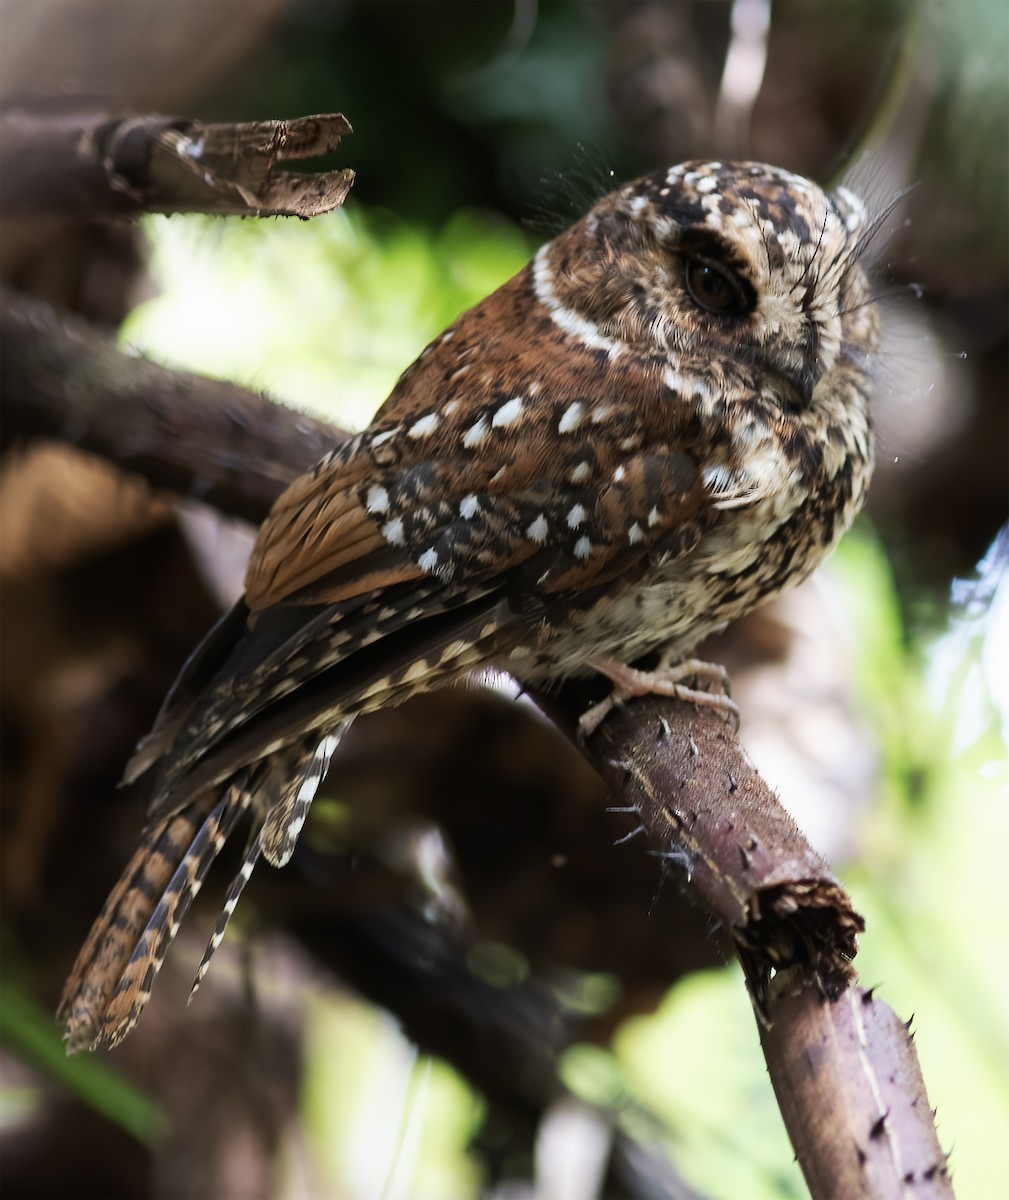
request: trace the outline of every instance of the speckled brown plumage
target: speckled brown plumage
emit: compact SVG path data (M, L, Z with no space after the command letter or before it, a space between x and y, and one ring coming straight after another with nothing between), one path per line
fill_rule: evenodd
M104 909L67 983L60 1010L71 1048L114 1045L135 1023L192 892L242 811L256 814L249 850L207 954L212 951L259 854L279 866L289 858L341 730L356 716L495 665L530 683L589 672L602 656L628 662L659 648L675 663L714 630L807 575L831 548L863 502L872 465L868 394L878 320L859 261L866 221L861 202L844 188L830 196L801 178L758 164L691 163L654 173L611 193L486 301L464 314L409 367L370 427L324 459L283 494L260 532L248 569L245 595L194 655L127 771L127 780L148 776L153 796L146 840Z

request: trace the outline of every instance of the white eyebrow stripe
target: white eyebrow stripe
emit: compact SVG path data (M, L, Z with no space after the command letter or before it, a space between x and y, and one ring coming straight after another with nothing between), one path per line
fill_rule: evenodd
M537 253L533 262L533 280L535 294L544 306L555 325L565 333L581 342L587 349L603 349L614 359L628 350L626 344L603 334L595 323L564 305L555 294L552 283L552 271L549 261L549 250L552 243L546 243Z

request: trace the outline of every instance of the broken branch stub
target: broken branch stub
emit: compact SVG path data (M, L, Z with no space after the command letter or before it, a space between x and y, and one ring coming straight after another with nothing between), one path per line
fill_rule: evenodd
M660 856L686 872L692 894L722 921L735 942L758 1012L766 1015L768 987L772 972L799 965L811 972L824 996L837 997L855 976L851 964L864 923L825 861L809 844L747 757L722 715L673 700L649 697L618 708L608 716L586 747L590 760L615 793L634 809L658 846Z
M343 205L355 177L350 168L313 174L277 170L278 165L332 154L353 128L342 114L231 124L205 124L195 120L150 114L111 119L106 113L55 113L13 108L0 117L0 213L7 217L74 216L85 218L183 212L253 216L284 215L311 218Z

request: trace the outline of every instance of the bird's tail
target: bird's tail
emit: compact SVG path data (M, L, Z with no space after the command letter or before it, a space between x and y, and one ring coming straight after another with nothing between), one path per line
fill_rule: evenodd
M350 721L346 719L322 737L317 733L240 769L223 785L202 792L170 814L151 822L143 833L141 842L96 920L65 984L57 1013L71 1054L83 1049L109 1049L119 1043L135 1025L148 1000L166 954L209 869L243 814L251 810L254 820L242 867L231 884L192 989L198 988L260 854L275 866L284 866L292 854L315 795L326 774L332 754Z
M134 854L93 925L64 987L56 1017L63 1025L69 1054L85 1049L113 1048L133 1028L148 1000L165 955L210 866L252 800L247 769L235 776L224 789L205 793L179 811L148 826Z

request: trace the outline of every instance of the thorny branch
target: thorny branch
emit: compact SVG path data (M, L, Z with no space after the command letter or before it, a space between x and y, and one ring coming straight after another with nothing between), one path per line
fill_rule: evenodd
M670 700L646 698L615 708L585 750L621 805L635 814L663 860L679 869L683 889L731 932L753 993L767 1065L797 1156L814 1197L951 1196L952 1192L911 1038L889 1008L853 983L851 961L862 922L824 861L812 850L761 778L720 716ZM225 514L260 520L281 485L345 434L229 385L169 371L121 354L77 322L71 326L43 307L6 295L0 327L5 437L48 435L85 447L173 492L201 496ZM571 735L581 710L572 692L544 702L559 726Z

